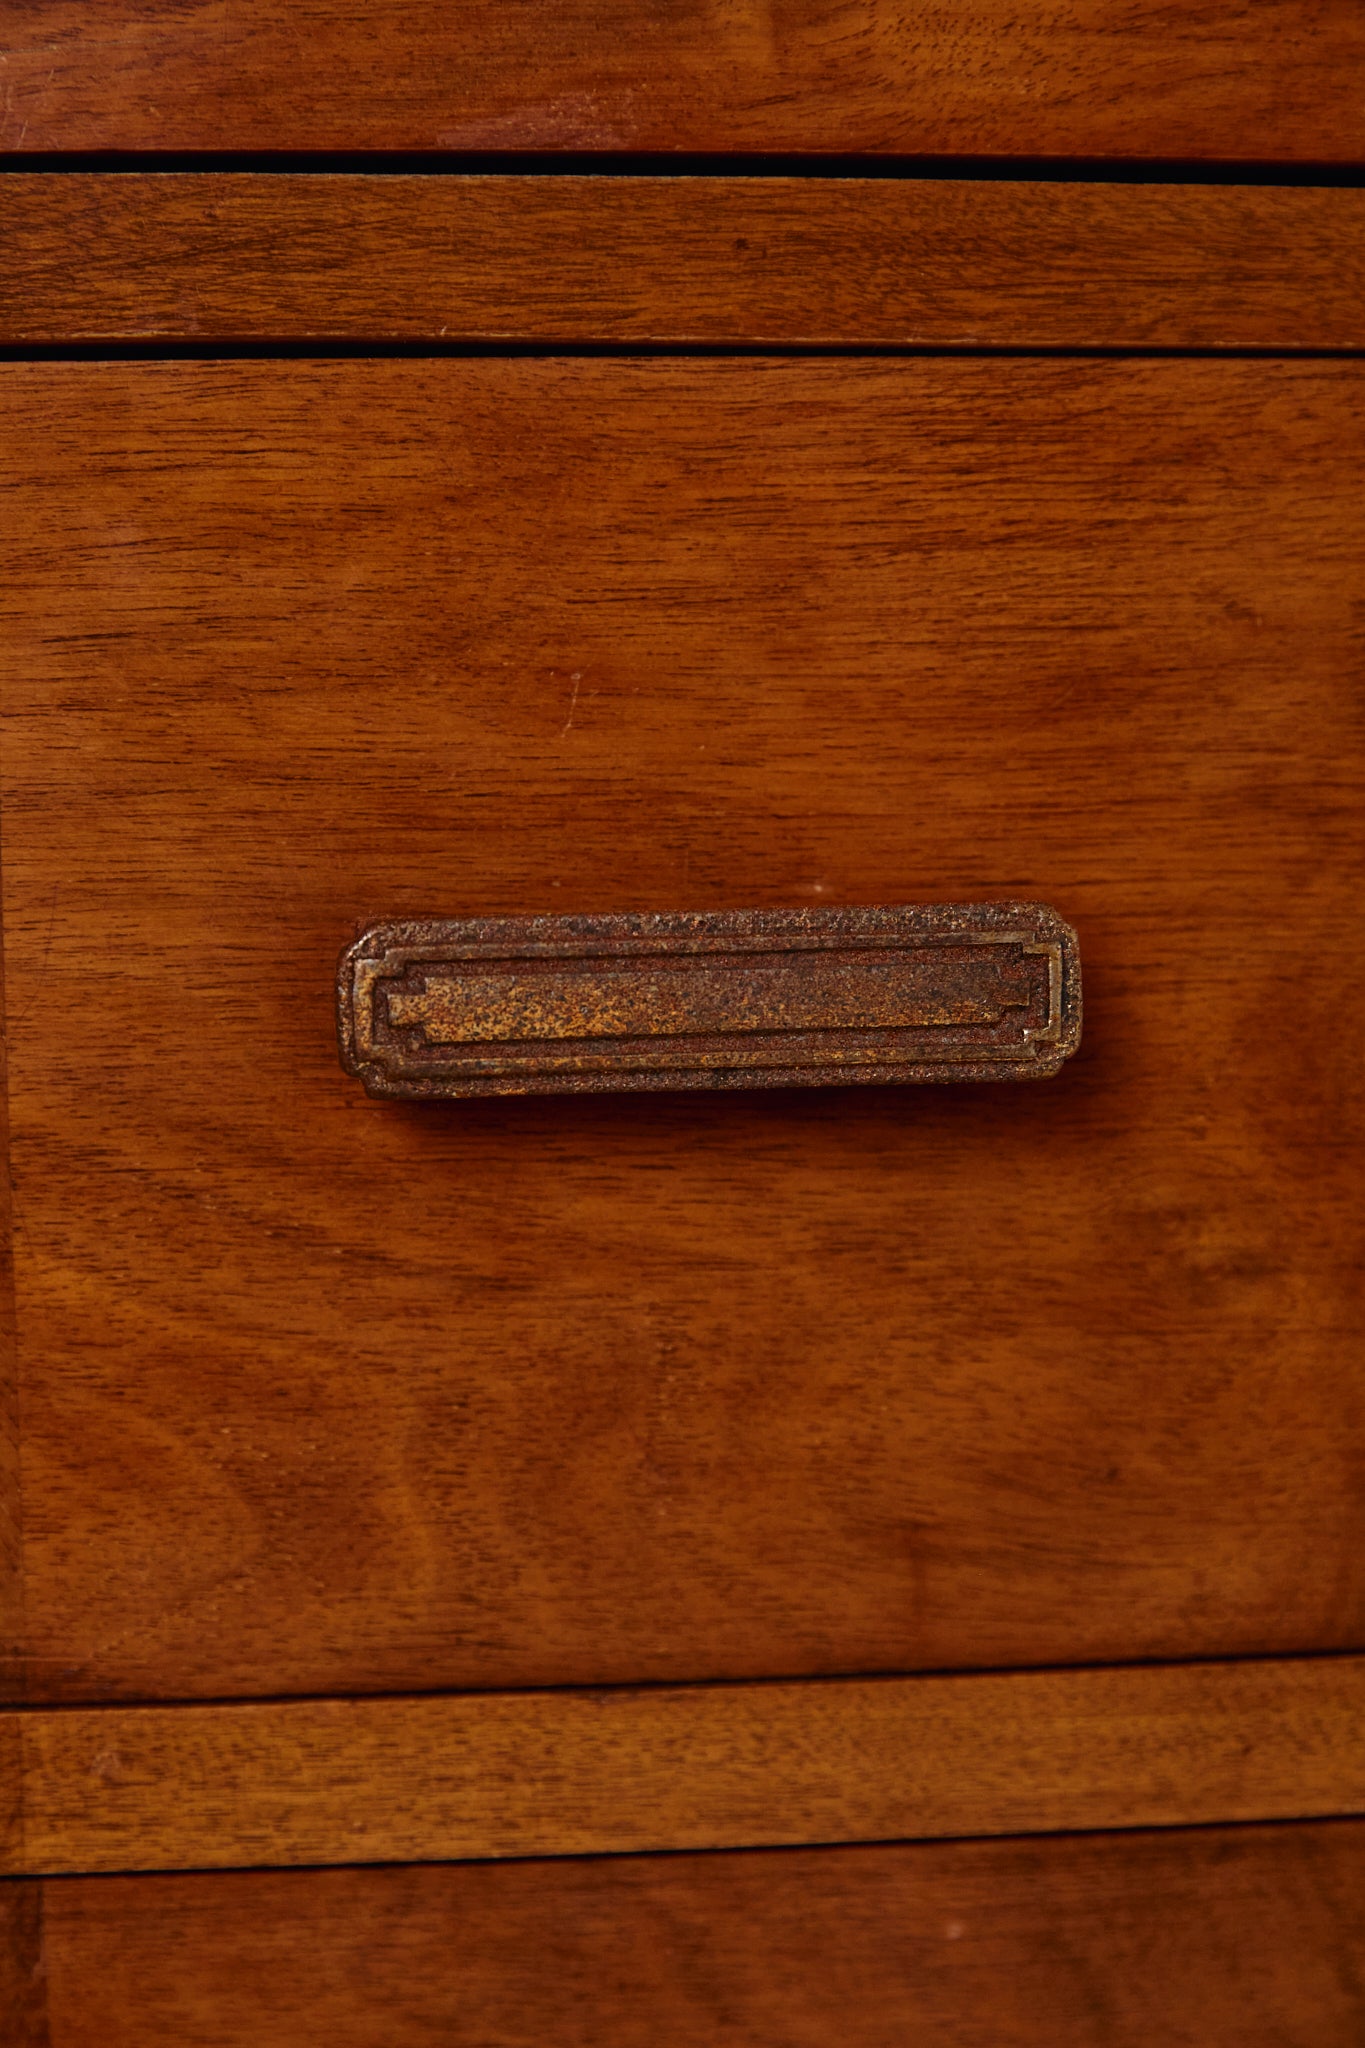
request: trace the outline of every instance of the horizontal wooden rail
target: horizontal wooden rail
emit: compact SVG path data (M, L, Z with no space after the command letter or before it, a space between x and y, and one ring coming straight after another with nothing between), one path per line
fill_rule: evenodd
M11 177L0 190L0 343L271 340L401 342L1300 349L1365 347L1365 192L1313 188L772 178L448 177L192 173Z
M0 1866L8 1874L460 1859L1126 1828L1365 1813L1365 1657L936 1677L192 1706L9 1711L0 1720L4 1811L11 1816Z

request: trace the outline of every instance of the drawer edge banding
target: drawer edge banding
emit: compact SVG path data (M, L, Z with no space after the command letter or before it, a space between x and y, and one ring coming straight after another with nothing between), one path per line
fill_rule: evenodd
M1005 902L806 910L769 910L396 921L373 925L343 953L336 976L341 1064L378 1098L437 1099L487 1094L1017 1080L1052 1076L1079 1045L1081 1022L1080 952L1075 932L1045 905Z

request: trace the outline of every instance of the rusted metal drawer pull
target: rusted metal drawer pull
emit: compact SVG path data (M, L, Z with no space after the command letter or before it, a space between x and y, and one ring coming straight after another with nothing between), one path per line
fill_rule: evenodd
M1080 1042L1081 994L1077 936L1042 904L1009 903L413 921L376 924L343 954L337 975L341 1062L375 1096L421 1099L496 1094L1024 1079L1052 1075Z

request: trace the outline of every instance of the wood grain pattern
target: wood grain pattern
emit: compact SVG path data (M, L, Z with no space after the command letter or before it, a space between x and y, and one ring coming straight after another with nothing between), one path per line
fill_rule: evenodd
M52 2048L348 2048L643 2048L704 2041L716 2048L903 2048L907 2041L958 2048L1267 2048L1357 2048L1365 2023L1360 1957L1365 1933L1365 1825L1334 1823L1149 1834L521 1863L56 1880L43 1885Z
M1365 1492L1361 1491L1361 1064L1363 368L1347 363L528 361L10 365L4 372L8 680L4 815L23 1386L29 1695L72 1700L731 1678L1347 1648L1365 1644ZM377 916L1022 897L1051 902L1082 934L1087 1043L1048 1087L409 1107L369 1103L337 1067L330 978L340 945Z
M8 1098L7 1018L5 995L3 919L0 913L0 1643L8 1660L23 1641L22 1506L18 1353L14 1293L12 1190ZM0 907L3 902L3 855L0 851ZM5 1697L4 1681L0 1681L0 1701Z
M7 2048L51 2048L46 2009L46 1979L43 1956L43 1889L39 1883L21 1880L0 1881L0 2038Z
M854 179L273 175L201 174L11 177L0 188L0 340L6 343L188 338L1017 346L1326 348L1365 344L1365 193L1337 189Z
M1041 1832L1350 1814L1365 1811L1365 1658L585 1692L573 1691L193 1706L14 1710L21 1759L22 1847L4 1866L16 1874L438 1860Z
M8 150L762 150L1358 161L1365 29L1353 0L1216 0L1156 11L1136 0L1064 0L1028 12L1002 0L910 9L864 0L536 0L236 0L104 0L96 14L78 0L28 0L5 11L2 146Z

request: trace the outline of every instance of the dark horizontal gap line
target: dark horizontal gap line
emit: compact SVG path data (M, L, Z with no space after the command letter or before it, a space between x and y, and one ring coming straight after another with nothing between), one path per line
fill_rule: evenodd
M1166 1657L1145 1657L1037 1665L992 1665L981 1667L935 1667L913 1670L852 1670L833 1673L782 1672L762 1675L591 1682L567 1681L476 1686L423 1685L380 1690L163 1697L140 1694L114 1698L0 1700L0 1725L10 1713L53 1714L194 1708L266 1708L336 1704L398 1704L414 1700L447 1699L469 1701L489 1698L567 1695L698 1693L717 1690L755 1691L794 1686L833 1688L851 1684L896 1684L926 1680L965 1680L1008 1677L1021 1679L1195 1668L1236 1668L1250 1665L1327 1664L1365 1657L1365 1647L1338 1648Z
M116 1882L137 1877L201 1876L209 1880L234 1875L270 1874L305 1878L326 1871L370 1871L457 1868L487 1869L488 1865L619 1863L667 1858L673 1860L744 1856L783 1857L819 1852L822 1856L882 1849L942 1849L962 1845L1084 1841L1096 1837L1183 1837L1259 1829L1292 1830L1309 1826L1342 1829L1365 1826L1361 1815L1337 1812L1323 1814L1308 1810L1301 1815L1169 1823L1142 1823L984 1834L835 1838L817 1836L796 1842L739 1844L700 1848L659 1847L612 1851L542 1851L479 1857L392 1858L343 1862L156 1865L107 1870L10 1873L0 1877L0 1884Z
M103 362L181 360L231 361L238 360L537 359L877 359L1236 360L1356 360L1365 355L1365 345L1339 348L1279 346L1195 347L1118 344L1085 346L822 343L577 342L553 340L478 342L326 340L223 340L207 340L7 344L0 347L0 362Z
M1361 183L1365 164L1189 161L1098 158L908 156L792 153L600 152L106 152L38 152L0 157L0 176L43 173L252 172L269 174L454 175L653 177L761 177L1149 183L1350 187Z

